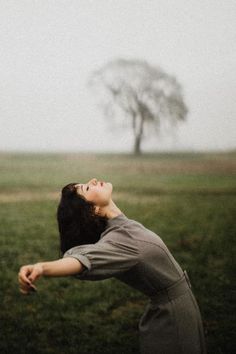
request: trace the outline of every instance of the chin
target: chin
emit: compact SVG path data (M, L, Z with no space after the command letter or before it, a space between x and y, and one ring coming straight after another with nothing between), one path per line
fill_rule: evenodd
M107 183L108 185L111 190L112 193L113 187L112 183L108 182Z

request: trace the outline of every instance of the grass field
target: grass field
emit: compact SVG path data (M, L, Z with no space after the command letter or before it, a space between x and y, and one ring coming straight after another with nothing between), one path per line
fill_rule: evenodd
M110 279L98 282L82 282L71 277L65 278L43 279L38 283L38 292L30 296L23 296L18 292L17 275L19 267L23 264L58 258L59 251L57 227L55 215L62 186L70 182L83 182L92 177L113 182L114 201L129 218L137 220L161 236L183 268L187 269L193 285L193 290L199 303L203 317L209 353L216 354L226 353L231 354L236 352L233 344L236 331L235 316L236 311L235 300L236 290L233 286L235 276L236 232L235 220L236 212L236 153L214 154L146 154L140 157L130 155L94 154L25 154L1 153L0 158L0 218L1 222L0 241L1 262L0 297L0 353L35 354L123 354L138 353L138 321L148 300L143 295L114 279Z

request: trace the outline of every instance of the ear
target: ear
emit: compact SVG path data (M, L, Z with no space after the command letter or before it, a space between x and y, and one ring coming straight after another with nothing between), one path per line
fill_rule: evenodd
M100 213L100 208L97 206L95 206L95 212L98 216Z

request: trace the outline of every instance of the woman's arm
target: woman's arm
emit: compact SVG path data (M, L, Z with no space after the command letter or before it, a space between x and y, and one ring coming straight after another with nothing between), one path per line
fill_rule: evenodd
M36 287L33 283L42 276L49 276L53 277L74 275L82 272L84 267L80 261L76 259L71 257L66 257L68 258L63 258L58 260L46 262L41 262L31 265L26 265L21 267L19 272L18 277L20 288L21 293L27 294L31 291L36 291Z

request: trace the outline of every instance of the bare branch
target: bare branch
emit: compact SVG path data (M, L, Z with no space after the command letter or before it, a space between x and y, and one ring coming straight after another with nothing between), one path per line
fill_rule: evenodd
M136 149L140 149L140 144L144 137L151 133L158 134L167 127L175 127L178 122L185 120L188 110L183 99L181 86L177 81L175 77L167 74L161 68L151 66L146 61L134 60L117 59L108 63L103 67L93 73L90 78L89 83L91 87L96 88L99 96L100 106L103 107L104 115L112 122L112 121L123 126L125 121L129 121L134 134L135 144ZM136 147L139 143L139 148Z

